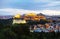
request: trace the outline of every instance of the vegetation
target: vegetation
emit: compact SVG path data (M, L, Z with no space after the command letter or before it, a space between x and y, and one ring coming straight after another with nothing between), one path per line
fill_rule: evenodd
M45 32L38 33L33 32L35 33L33 33L29 32L29 28L30 24L20 24L8 25L2 25L5 23L0 23L0 39L60 39L60 33L54 33L56 32L48 33L43 33ZM33 23L33 22L32 21L32 23Z

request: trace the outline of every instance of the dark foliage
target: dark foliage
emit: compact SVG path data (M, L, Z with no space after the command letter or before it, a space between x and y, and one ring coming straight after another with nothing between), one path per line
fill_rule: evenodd
M0 39L60 39L60 33L59 32L57 33L54 32L50 33L43 33L45 32L38 33L33 32L35 33L33 33L29 32L29 26L31 25L27 24L18 24L10 25L6 25L0 24Z

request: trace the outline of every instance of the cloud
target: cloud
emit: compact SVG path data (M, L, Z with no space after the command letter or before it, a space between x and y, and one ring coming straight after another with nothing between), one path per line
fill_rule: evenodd
M35 10L37 11L30 10L18 9L8 8L4 8L6 9L0 9L0 14L1 15L2 14L6 14L6 15L10 14L14 15L17 14L22 14L20 15L30 13L34 13L39 14L37 13L42 13L46 15L60 15L60 11L54 10ZM7 12L7 14L6 13L1 13L2 12Z
M60 5L60 1L55 1L57 2L51 2L45 5L42 5L46 7L51 7L55 6Z
M60 15L60 11L56 10L44 10L40 12L44 14L47 15Z
M8 14L12 13L13 15L18 14L22 14L33 13L37 12L36 13L38 12L30 10L18 9L14 9L10 8L6 8L4 9L0 9L0 13L1 11L4 12L8 12ZM4 14L4 13L3 12L3 14Z

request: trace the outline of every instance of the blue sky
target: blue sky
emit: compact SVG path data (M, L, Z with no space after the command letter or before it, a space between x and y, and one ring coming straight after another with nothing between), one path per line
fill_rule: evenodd
M58 0L0 0L0 6L1 4L0 8L15 8L20 9L33 10L40 10L48 9L52 10L50 9L55 10L60 10L60 1Z
M5 9L7 8L12 9L18 9L31 10L60 10L60 0L0 0L0 9Z

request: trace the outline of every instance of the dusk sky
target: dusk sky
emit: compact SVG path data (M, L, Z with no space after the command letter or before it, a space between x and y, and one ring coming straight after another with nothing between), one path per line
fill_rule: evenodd
M30 12L40 13L41 12L48 15L60 15L60 0L0 0L0 15L11 15L19 13L22 14Z

